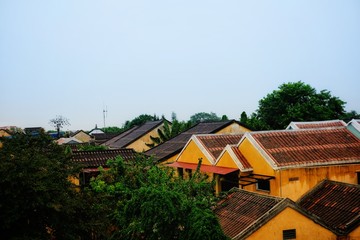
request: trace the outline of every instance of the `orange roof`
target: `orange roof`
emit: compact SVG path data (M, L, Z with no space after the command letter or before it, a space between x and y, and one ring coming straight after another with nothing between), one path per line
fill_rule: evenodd
M332 128L301 130L295 130L291 131L287 130L277 131L270 131L246 133L246 137L262 152L266 160L275 168L309 166L354 163L360 163L360 140L344 127L340 128Z
M228 144L229 145L237 144L240 140L244 134L205 134L203 135L194 135L199 141L200 143L205 149L207 151L212 155L213 159L214 159L218 158L220 154Z
M318 121L300 122L291 122L286 129L301 129L320 128L339 127L341 127L346 126L346 123L342 120L326 120L324 121Z

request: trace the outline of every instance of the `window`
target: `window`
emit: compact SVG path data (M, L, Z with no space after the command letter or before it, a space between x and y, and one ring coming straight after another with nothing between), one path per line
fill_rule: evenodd
M269 180L265 180L259 179L256 186L257 186L257 190L268 191L270 191L270 182Z
M179 178L183 179L183 168L178 168L177 171L178 169L178 174Z
M296 239L296 229L291 229L287 230L283 230L283 240L291 240Z
M360 184L360 172L357 172L357 183Z
M187 174L189 179L193 178L192 177L192 169L186 169Z

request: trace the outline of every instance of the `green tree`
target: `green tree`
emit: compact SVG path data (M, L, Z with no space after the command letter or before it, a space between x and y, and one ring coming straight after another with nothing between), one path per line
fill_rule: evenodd
M200 112L195 114L190 117L190 122L194 125L200 122L209 121L221 121L223 117L223 119L227 119L227 116L225 115L221 118L216 115L216 114L212 112L208 113L204 112Z
M122 132L122 128L120 128L115 126L112 126L108 127L102 128L102 131L105 133L120 133Z
M24 134L16 134L9 138L1 139L3 146L0 151L0 230L2 239L78 239L79 236L83 236L92 231L91 222L91 211L88 211L88 204L87 197L83 196L81 192L75 191L75 187L69 180L69 176L74 176L78 169L72 163L62 147L55 144L49 136L45 133L41 133L37 136L33 136Z
M259 101L259 106L256 112L249 120L258 125L252 129L260 130L259 127L263 129L283 129L292 121L315 121L335 119L340 119L345 115L344 106L345 102L336 97L332 96L328 90L321 90L318 94L313 87L300 81L292 83L285 83L279 86L279 89L274 91Z
M142 114L130 121L126 121L123 128L124 130L129 129L135 126L139 126L143 124L148 121L155 121L160 120L160 118L154 114L155 115Z
M146 145L152 148L153 147L172 138L176 136L188 128L188 124L187 123L178 121L176 114L173 111L172 116L172 120L171 125L163 116L164 126L161 130L161 128L157 129L158 137L149 136L152 141L152 143L147 143Z
M210 208L215 203L215 199L213 195L213 185L206 181L205 177L196 172L190 180L185 180L175 177L172 171L165 167L158 166L150 159L139 156L136 160L128 162L123 161L120 157L108 162L110 170L102 172L91 184L92 189L97 192L100 196L107 196L108 202L104 205L112 218L113 239L226 239L215 216Z

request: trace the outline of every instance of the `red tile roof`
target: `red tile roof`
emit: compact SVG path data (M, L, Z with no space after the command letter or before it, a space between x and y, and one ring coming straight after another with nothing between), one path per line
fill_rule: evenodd
M291 122L287 128L288 129L301 129L320 128L339 127L347 126L346 125L346 123L344 121L340 120L327 120L325 121L319 121L301 122Z
M360 186L326 180L325 180L308 193L297 202L301 207L312 214L316 215L321 221L331 229L338 231L341 234L345 234L349 233L355 228L360 226Z
M131 160L135 159L137 153L134 150L130 149L117 149L116 150L112 150L90 151L74 151L72 154L72 161L83 165L86 167L93 167L106 166L106 162L110 159L113 159L119 156L123 158L125 160Z
M266 158L274 168L308 166L353 163L360 163L360 140L348 130L344 127L340 128L335 128L300 130L295 130L291 131L287 130L277 131L268 131L247 133L247 137L256 144L267 154Z
M239 169L243 171L248 170L252 170L252 166L250 164L240 151L237 147L238 146L231 146L231 149L241 164L242 166L243 167Z
M233 145L238 143L244 134L207 134L205 135L195 135L195 136L206 150L211 154L214 160L218 158L220 154L224 149L227 145Z
M230 121L212 122L202 122L181 133L173 138L163 143L158 145L144 153L149 156L153 156L154 158L160 162L165 160L179 153L186 144L193 134L206 134L215 133L228 126L234 123L238 123L240 126L240 123L234 120L228 120Z
M269 215L269 211L274 208L280 203L285 200L282 198L274 197L266 195L262 195L254 192L251 192L239 189L229 195L223 200L218 203L213 212L217 215L220 224L224 232L228 237L233 238L242 233L248 228L250 227L261 218L267 215Z

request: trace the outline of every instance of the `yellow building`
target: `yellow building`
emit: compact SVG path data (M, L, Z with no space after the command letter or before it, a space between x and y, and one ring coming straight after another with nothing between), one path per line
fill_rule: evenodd
M252 167L253 171L247 174L240 175L239 185L243 188L252 191L256 191L275 196L287 197L295 201L310 189L324 179L326 179L354 184L358 184L360 177L360 140L345 127L338 128L327 128L319 129L270 131L246 133L239 143L238 148L241 153L246 159Z
M3 137L10 137L11 135L9 131L5 129L0 129L0 138ZM0 141L0 147L2 147L2 143Z
M151 148L147 145L152 143L151 137L158 137L159 135L158 130L164 128L164 121L168 120L160 120L158 121L151 121L147 122L140 126L136 126L126 131L121 133L107 141L101 144L108 147L111 149L129 148L133 149L137 152L143 152Z
M92 137L88 134L82 130L78 130L80 131L76 131L74 134L73 133L71 137L75 138L81 142L83 143L87 143L91 141L92 139Z
M221 226L225 234L232 239L252 239L256 240L269 239L287 239L306 240L310 239L323 240L339 240L343 239L350 240L360 239L360 186L325 180L323 181L305 195L296 203L287 198L281 198L248 191L241 189L235 189L226 197L218 203L214 210L219 220Z

